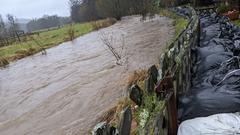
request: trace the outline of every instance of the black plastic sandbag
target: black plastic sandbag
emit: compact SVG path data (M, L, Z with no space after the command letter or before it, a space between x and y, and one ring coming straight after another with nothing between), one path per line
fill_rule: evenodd
M201 42L200 47L206 47L215 46L219 46L219 45L223 46L225 50L232 51L234 48L234 42L232 40L226 39L216 38L214 38L209 41L207 41Z
M240 29L231 23L228 18L219 16L210 12L205 12L200 13L201 31L200 46L195 49L194 58L198 58L193 69L192 78L191 82L192 86L190 90L186 93L179 97L178 112L179 116L179 120L182 121L198 117L203 117L221 113L227 113L240 112L240 58L238 57L240 54Z
M231 58L233 56L232 53L222 52L224 53L218 53L210 55L205 58L204 57L197 66L197 74L201 75L202 74L203 74L208 71L212 69L217 69L215 68L219 67L222 62L227 60Z
M193 77L192 80L192 86L196 87L197 86L201 85L201 86L205 85L204 86L216 87L214 86L221 82L222 81L226 74L227 74L237 69L239 69L240 65L240 58L238 57L232 57L231 59L227 60L220 64L220 66L213 68L215 69L208 70L205 72L201 74L197 74L197 76Z
M237 71L235 70L240 68L240 58L238 57L234 57L230 59L221 64L221 66L210 75L207 78L212 85L213 86L217 85L223 80L225 80L222 78L226 77L226 74L228 74L234 71Z
M222 113L228 113L229 111L234 112L239 112L240 110L240 69L238 73L237 71L236 73L229 76L221 83L221 86L217 86L216 88L209 86L202 85L198 87L192 89L191 93L188 94L190 95L185 96L180 99L181 104L180 108L179 115L181 121L194 118L197 117L203 117L215 114Z
M204 58L208 56L213 54L214 53L220 53L225 51L225 48L223 46L219 45L209 45L211 46L202 47L197 49L198 54L199 58Z
M172 9L175 13L179 15L187 18L191 18L191 9L190 11L189 7L186 7L182 6L184 7L176 7L172 8Z
M203 40L208 41L209 41L213 38L215 38L219 37L221 33L220 28L220 24L218 23L211 25L205 28L203 28L203 31L202 36Z

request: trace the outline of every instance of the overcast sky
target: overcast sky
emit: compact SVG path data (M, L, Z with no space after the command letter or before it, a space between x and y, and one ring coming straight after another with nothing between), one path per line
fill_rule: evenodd
M0 13L3 17L4 16L9 13L12 14L18 18L25 18L29 19L41 17L46 14L48 15L52 15L56 14L60 16L70 16L68 0L0 0Z

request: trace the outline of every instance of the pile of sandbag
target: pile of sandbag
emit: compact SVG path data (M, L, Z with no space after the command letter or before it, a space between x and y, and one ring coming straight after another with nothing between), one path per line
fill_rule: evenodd
M193 48L194 59L196 57L195 65L192 69L192 86L190 90L179 98L179 120L182 121L199 117L204 117L216 114L223 113L231 113L240 112L240 57L240 29L231 23L228 18L220 16L213 12L203 11L205 12L200 13L200 20L201 34L200 43L198 48Z

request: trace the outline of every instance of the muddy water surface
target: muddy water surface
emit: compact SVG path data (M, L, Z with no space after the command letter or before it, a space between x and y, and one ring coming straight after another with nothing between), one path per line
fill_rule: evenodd
M158 57L167 41L172 37L174 30L170 19L163 17L157 17L150 21L140 22L140 16L127 17L112 26L101 30L101 32L93 32L78 38L72 42L67 42L53 48L47 50L47 55L38 54L31 56L10 64L10 66L4 69L0 69L0 135L53 135L78 134L82 135L89 134L89 131L99 117L116 103L118 99L125 95L126 91L126 84L127 76L133 73L134 70L147 68L158 61ZM122 66L116 66L116 60L102 42L102 33L107 34L114 34L114 45L119 51L120 47L123 43L120 37L124 37L124 43L126 47L126 57L129 61Z

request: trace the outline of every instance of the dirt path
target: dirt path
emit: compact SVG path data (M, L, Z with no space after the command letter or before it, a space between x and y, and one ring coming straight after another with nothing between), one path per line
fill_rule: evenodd
M115 104L126 92L126 84L127 76L133 73L133 71L142 68L147 68L153 64L157 63L157 58L174 31L171 20L164 17L158 17L151 21L140 22L140 17L136 16L126 18L110 27L103 29L104 33L113 33L117 40L121 34L124 35L127 48L127 55L129 59L129 63L124 66L116 66L114 58L104 46L99 36L99 32L92 32L73 41L64 43L59 46L47 50L48 55L44 56L39 54L23 59L11 64L8 68L2 69L0 71L0 135L66 135L79 134L83 135L87 134L96 121L101 115ZM116 46L121 43L116 40Z

